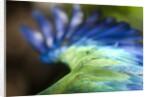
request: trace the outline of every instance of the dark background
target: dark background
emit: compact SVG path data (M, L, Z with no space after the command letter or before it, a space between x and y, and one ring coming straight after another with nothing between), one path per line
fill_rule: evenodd
M66 67L62 64L54 64L46 65L39 61L39 57L38 53L33 50L24 39L19 30L19 24L23 23L28 25L36 29L38 29L37 25L36 25L31 16L32 3L28 2L12 2L8 1L7 4L6 11L7 9L6 16L6 65L6 92L8 96L27 95L32 95L37 93L41 91L49 86L63 76L68 72L69 72L68 68Z
M23 23L31 27L31 28L39 30L38 27L35 22L31 16L31 12L35 9L39 9L41 11L47 16L50 18L50 14L49 9L51 5L51 3L40 3L42 2L37 3L33 2L13 1L7 1L6 4L6 92L8 96L30 95L33 95L50 86L69 72L69 70L65 65L61 63L55 64L46 65L41 62L40 62L38 53L30 47L21 34L19 30L19 25ZM85 14L85 18L94 10L100 9L103 13L103 17L111 15L116 17L118 21L124 20L130 23L132 27L139 29L142 33L143 29L143 8L139 7L131 7L109 6L100 6L86 5L82 5L82 9L84 10ZM64 11L65 9L70 17L71 14L71 8L72 10L71 4L65 4ZM60 4L58 5L63 6L64 4Z

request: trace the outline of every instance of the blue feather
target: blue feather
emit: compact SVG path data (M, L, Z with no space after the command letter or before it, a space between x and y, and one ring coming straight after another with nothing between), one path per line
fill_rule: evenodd
M54 39L53 38L52 30L52 26L50 22L45 18L47 17L45 17L38 11L34 11L32 15L34 19L35 19L39 26L45 40L46 45L50 48L53 46Z
M51 10L52 14L52 15L54 18L56 33L54 33L54 36L57 47L61 45L60 44L62 43L62 38L65 33L66 29L66 27L68 24L68 20L67 16L64 11L60 8L56 6L52 6Z
M31 46L41 54L42 54L46 53L48 49L43 40L41 37L42 37L40 33L34 31L30 28L24 25L22 25L21 24L20 29L23 35Z
M88 37L89 39L89 37L94 35L95 37L95 34L99 32L99 33L102 32L115 24L116 22L115 18L111 17L107 17L109 18L104 19L100 24L89 31L85 32L87 33L83 32L78 35L78 34L74 36L74 38L70 40L70 44L72 44L76 42L85 37Z

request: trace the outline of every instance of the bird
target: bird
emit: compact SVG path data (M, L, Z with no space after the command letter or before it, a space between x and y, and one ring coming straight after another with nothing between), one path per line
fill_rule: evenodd
M38 25L41 31L36 31L28 26L23 24L21 24L19 29L23 36L29 44L39 55L39 60L46 64L61 62L61 63L65 63L68 68L69 66L70 72L56 82L51 86L50 86L37 94L40 95L60 94L77 93L102 92L122 91L143 90L143 45L140 41L144 38L140 34L139 30L131 27L128 23L123 21L117 22L117 19L115 17L109 16L103 19L100 19L100 11L95 11L89 15L87 19L84 19L84 12L79 4L74 4L72 7L72 14L70 20L64 10L60 7L54 4L50 9L54 24L38 10L33 11L32 16Z

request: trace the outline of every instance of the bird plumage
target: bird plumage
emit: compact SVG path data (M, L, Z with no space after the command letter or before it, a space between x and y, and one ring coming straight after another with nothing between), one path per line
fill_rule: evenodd
M62 9L57 6L52 6L51 10L54 21L55 33L53 33L52 24L38 11L33 12L33 16L37 22L40 28L42 33L37 32L33 30L25 25L21 25L21 31L31 46L40 53L40 60L46 64L54 62L62 62L66 64L71 70L71 72L50 87L39 93L40 94L51 94L64 93L99 92L117 91L136 90L143 90L143 49L142 45L140 41L142 40L142 36L139 35L139 31L133 28L131 28L129 24L125 22L117 22L114 17L108 17L103 20L99 21L99 13L95 12L88 18L83 23L83 12L79 5L73 5L73 11L72 16L70 22L65 13Z

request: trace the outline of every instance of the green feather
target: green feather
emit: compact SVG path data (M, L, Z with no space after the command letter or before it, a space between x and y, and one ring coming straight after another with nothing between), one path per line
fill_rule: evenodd
M142 67L138 66L136 62L133 60L137 59L134 56L127 52L121 49L117 49L116 47L107 47L99 46L101 47L91 46L76 46L76 45L69 48L63 53L60 56L57 60L67 64L67 65L71 70L72 71L53 85L45 90L39 93L40 94L56 94L69 93L94 92L109 91L128 90L127 85L128 84L132 84L131 77L134 76L140 76ZM132 71L134 70L131 69L135 69L133 73ZM134 68L130 68L131 67L135 67Z

